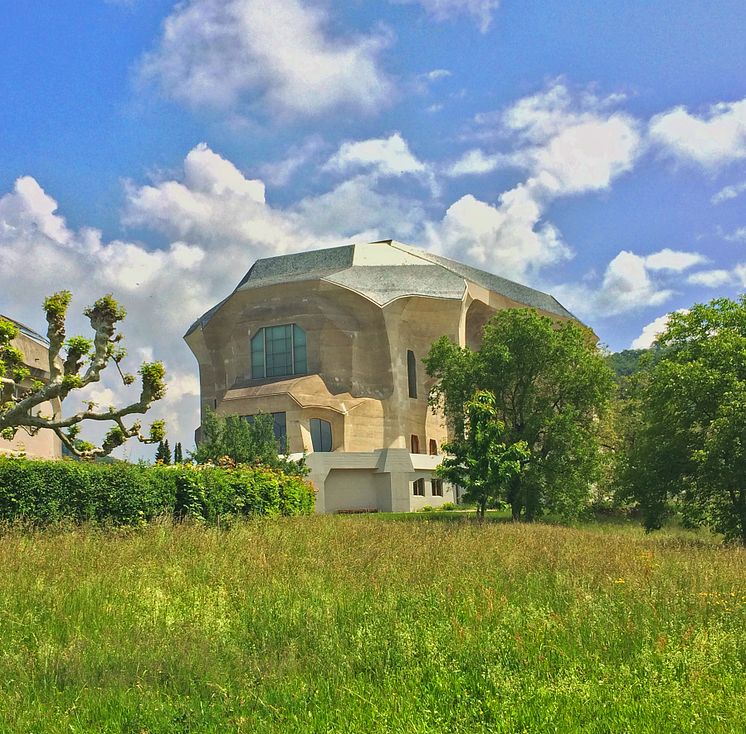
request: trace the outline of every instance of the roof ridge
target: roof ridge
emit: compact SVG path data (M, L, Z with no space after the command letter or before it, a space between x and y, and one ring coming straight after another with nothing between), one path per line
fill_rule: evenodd
M17 326L26 336L33 338L44 343L45 347L49 345L48 339L43 335L37 332L23 323L7 315L0 313L0 318L11 322Z

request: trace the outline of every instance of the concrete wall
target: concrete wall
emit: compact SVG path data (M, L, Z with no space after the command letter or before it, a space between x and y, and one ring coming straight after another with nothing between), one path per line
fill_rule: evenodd
M17 431L13 440L9 441L0 439L0 454L24 454L30 458L59 459L62 455L62 449L60 439L51 430L40 430L35 436L29 436L27 432L22 428ZM32 378L44 381L49 380L49 356L48 349L41 343L22 333L11 343L23 352L25 364L30 368ZM40 414L51 416L59 414L61 409L59 402L55 399L54 403L46 402L34 410ZM24 382L23 387L31 387L31 379Z
M290 452L311 451L309 421L316 416L332 423L334 450L363 452L382 448L409 449L412 434L419 437L420 451L427 452L430 438L439 446L448 438L444 420L427 407L427 396L433 380L427 379L422 361L434 340L446 333L457 339L462 301L418 297L400 298L381 308L364 297L338 285L320 281L276 285L236 292L212 318L207 327L189 334L187 341L199 360L202 406L224 414L248 415L263 412L286 412L289 448ZM257 380L251 375L250 339L262 327L294 323L306 331L309 375ZM407 350L413 350L417 365L417 398L409 398L407 371Z
M342 510L386 510L390 504L390 491L388 479L385 475L377 474L370 470L358 469L332 469L327 476L324 489L325 497L324 513L333 513Z
M455 502L454 489L445 482L443 497L433 496L430 482L441 457L410 454L406 449L382 449L374 452L351 452L314 453L305 457L310 470L309 478L317 488L316 507L318 513L360 510L374 510L384 512L406 512L420 509L426 505L437 507L447 502ZM425 479L425 497L413 495L413 482L420 478Z

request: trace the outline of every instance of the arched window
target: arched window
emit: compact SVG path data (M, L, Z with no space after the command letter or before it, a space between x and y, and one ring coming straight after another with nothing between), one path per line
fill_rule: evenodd
M325 420L313 418L310 421L310 428L313 450L315 452L332 452L332 434L331 423Z
M276 326L260 328L251 339L251 377L255 379L302 374L307 374L306 334L304 330L296 324L289 324Z
M407 350L407 364L408 386L408 393L410 398L417 398L417 378L416 361L414 353L412 350Z

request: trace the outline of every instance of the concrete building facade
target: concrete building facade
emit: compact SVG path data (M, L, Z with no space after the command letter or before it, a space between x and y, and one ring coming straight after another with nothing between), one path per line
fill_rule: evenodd
M29 369L30 376L21 387L30 387L32 380L48 381L50 377L48 342L46 338L31 329L9 317L0 315L0 318L18 325L20 334L11 343L24 354L24 362ZM31 437L22 427L17 432L13 440L9 441L0 438L0 454L22 454L32 458L57 459L62 458L62 446L60 440L53 431L43 429ZM59 415L62 408L58 399L51 402L43 403L34 410L44 415L53 416Z
M481 270L390 240L259 259L231 294L194 323L184 337L199 363L202 410L213 409L219 414L247 416L270 412L274 416L276 435L292 455L305 453L317 491L318 512L371 510L408 511L456 500L454 489L433 476L449 431L442 416L429 408L427 397L433 385L421 362L433 342L444 334L463 346L479 348L483 324L499 309L529 306L556 319L573 318L553 297Z

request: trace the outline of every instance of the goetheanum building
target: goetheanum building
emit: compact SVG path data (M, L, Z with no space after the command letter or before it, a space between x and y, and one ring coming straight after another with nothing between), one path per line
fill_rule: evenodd
M454 489L433 476L448 431L443 418L427 406L431 383L421 362L433 342L443 334L470 348L479 347L483 324L499 309L530 306L555 319L573 318L552 296L469 266L390 240L259 259L230 295L195 322L184 337L199 362L202 410L212 409L221 414L252 417L260 413L273 414L276 437L293 455L305 452L316 489L318 512L357 510L406 511L455 500Z

